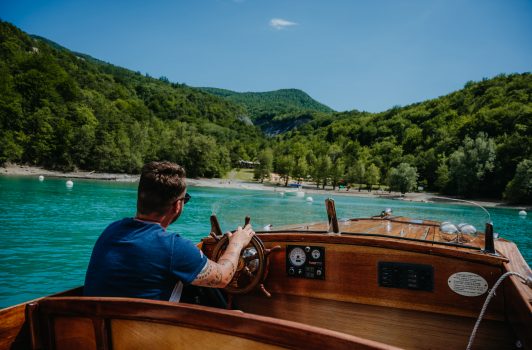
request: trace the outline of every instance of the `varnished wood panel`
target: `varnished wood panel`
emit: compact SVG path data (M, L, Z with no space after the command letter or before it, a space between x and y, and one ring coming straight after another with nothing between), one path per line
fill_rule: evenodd
M118 319L143 322L180 327L227 335L236 339L240 338L280 347L299 349L302 343L307 350L337 349L397 349L394 347L359 337L299 323L240 312L217 309L198 305L178 304L166 302L124 298L84 298L66 297L64 298L48 298L39 302L39 311L41 320L45 321L59 317L86 317L95 320L107 320L99 324L108 325ZM153 341L158 341L154 336ZM150 336L150 332L145 335Z
M224 334L184 327L175 326L158 323L126 320L113 320L111 323L113 350L143 350L148 349L152 350L163 349L210 350L224 350L247 349L266 350L285 349L277 346L262 343L244 338L240 338Z
M502 267L496 267L463 260L399 250L374 247L313 242L312 244L325 247L325 280L313 280L288 277L286 271L286 245L295 242L270 241L268 236L262 236L267 247L280 245L283 249L272 254L269 275L265 283L266 287L274 296L285 294L392 307L427 311L466 316L477 316L488 293L477 297L462 296L452 291L448 286L448 277L457 272L472 272L484 277L491 287L501 274ZM433 292L381 287L378 286L378 264L381 261L399 262L431 265L434 269L434 288ZM486 317L494 319L503 319L503 292L499 292L491 303Z
M28 349L30 346L30 342L28 326L26 323L25 310L25 304L16 306L0 310L0 350L13 349Z
M29 329L26 318L26 306L27 304L41 300L43 298L39 298L34 300L24 303L6 308L0 310L0 350L5 350L10 349L14 350L19 349L27 349L31 346ZM80 287L55 294L56 296L65 295L80 295L82 290Z
M524 343L526 349L532 349L532 289L523 284L517 276L511 276L505 280L504 284L505 298L507 308L506 313L508 318L520 340ZM496 250L501 254L508 258L509 262L504 265L505 272L510 271L516 272L526 277L532 277L532 273L528 265L522 256L514 243L502 240L495 241Z
M55 349L58 350L68 350L72 349L79 350L97 350L96 341L96 337L92 320L90 318L70 317L58 317L53 320Z
M279 295L269 299L258 296L242 296L238 298L238 307L244 311L294 321L343 332L407 349L431 349L435 350L464 349L475 322L475 318L469 318L378 306L374 306L286 295ZM509 328L504 322L485 320L480 327L473 349L501 350L514 348L515 341Z

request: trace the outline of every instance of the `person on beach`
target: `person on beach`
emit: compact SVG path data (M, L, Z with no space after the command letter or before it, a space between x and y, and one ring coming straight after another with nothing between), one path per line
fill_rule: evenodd
M177 220L191 197L186 191L185 170L179 165L169 162L150 162L142 168L137 197L137 212L135 218L125 218L109 225L95 243L86 274L84 289L84 296L98 296L131 297L159 300L169 300L178 301L183 284L221 288L225 287L232 279L236 271L241 250L246 247L255 233L249 224L243 228L239 227L233 234L229 233L229 241L227 249L217 262L211 261L190 241L166 230L169 225Z

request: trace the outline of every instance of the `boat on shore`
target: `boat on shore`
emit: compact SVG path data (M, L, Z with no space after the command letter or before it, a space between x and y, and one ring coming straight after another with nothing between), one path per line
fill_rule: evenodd
M490 222L482 233L470 225L396 216L389 210L368 218L338 219L333 199L326 201L327 221L275 227L257 234L243 252L233 281L223 290L185 286L180 303L126 298L82 297L82 287L0 310L0 349L241 349L398 349L497 349L532 348L532 272L514 243L497 237ZM223 253L228 242L214 214L211 218L211 231L198 245L209 258L216 260Z

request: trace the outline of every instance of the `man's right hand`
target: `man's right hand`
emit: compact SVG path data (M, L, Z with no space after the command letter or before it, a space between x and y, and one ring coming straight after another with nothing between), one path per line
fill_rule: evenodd
M240 227L233 233L228 232L227 234L229 241L225 251L216 263L210 259L205 266L192 283L193 285L211 287L222 288L226 287L232 279L236 271L240 257L241 251L248 245L255 233L249 223L244 228Z
M226 233L229 237L229 244L233 243L235 244L239 244L240 246L240 250L244 248L248 245L255 233L252 228L251 224L248 224L243 228L239 226L234 233Z

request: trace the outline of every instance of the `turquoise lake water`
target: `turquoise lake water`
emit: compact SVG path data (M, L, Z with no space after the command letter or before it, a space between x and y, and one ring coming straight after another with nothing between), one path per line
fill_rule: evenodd
M72 189L66 189L65 179L46 178L42 183L35 177L16 177L0 176L0 308L78 286L82 284L94 242L105 227L113 221L135 215L137 183L121 183L100 181L76 180ZM261 230L266 224L280 225L327 220L324 201L328 196L311 194L315 202L309 203L303 198L290 194L282 196L277 192L191 187L189 191L193 198L186 206L181 218L169 228L196 242L210 232L209 216L214 212L218 215L223 231L230 230L243 223L245 215L249 215L256 230ZM361 198L333 195L339 218L356 217L366 217L378 214L386 207L393 208L394 214L456 223L469 222L483 232L486 216L482 210L473 206L453 205L434 203L416 203L379 199ZM500 236L515 242L528 263L532 264L532 221L530 217L519 217L516 209L489 208L496 231Z

